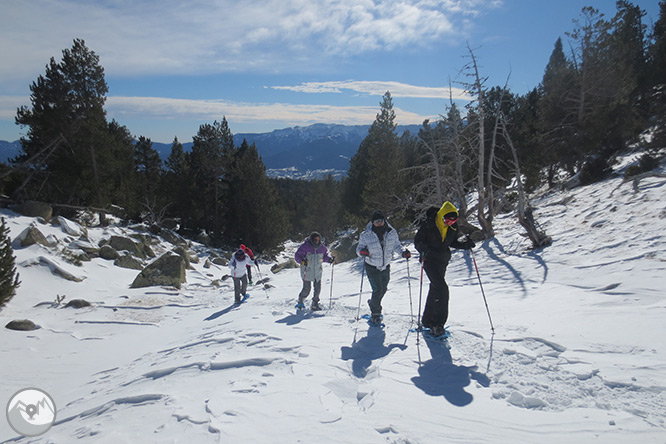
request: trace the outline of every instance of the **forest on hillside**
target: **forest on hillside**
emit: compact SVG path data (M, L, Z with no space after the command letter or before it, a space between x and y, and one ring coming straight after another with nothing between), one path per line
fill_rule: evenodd
M176 223L183 235L205 234L213 246L230 246L243 242L260 251L272 251L284 241L317 230L331 241L341 229L362 227L374 209L382 209L398 229L413 226L430 206L439 206L448 199L459 208L468 229L487 239L493 236L493 217L503 211L517 211L518 220L526 229L535 247L547 245L550 238L540 230L529 205L529 194L540 187L577 186L601 180L611 174L615 156L634 146L644 151L639 165L627 172L634 175L654 168L660 160L660 148L666 147L666 0L660 1L660 16L650 29L643 21L645 12L629 1L619 0L614 17L606 17L591 7L584 7L563 39L556 40L540 85L523 95L516 94L506 85L489 85L470 46L461 85L473 99L462 109L451 100L438 121L425 121L418 133L398 136L390 90L383 95L376 118L350 163L347 177L338 182L331 177L312 181L267 178L265 166L254 144L235 145L226 117L200 126L189 152L174 138L168 159L163 163L148 137L134 135L123 123L108 119L104 108L108 88L98 56L80 39L75 39L71 48L63 49L60 61L52 57L43 73L31 85L31 106L19 107L14 121L27 131L21 142L21 153L7 164L0 164L0 187L7 203L34 200L49 202L58 213L66 216L83 209L98 211L102 224L109 213L130 222L157 224Z

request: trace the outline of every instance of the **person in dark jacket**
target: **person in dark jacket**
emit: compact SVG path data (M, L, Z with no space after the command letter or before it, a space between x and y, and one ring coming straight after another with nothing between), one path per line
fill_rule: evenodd
M420 326L429 328L434 336L441 336L444 332L444 326L448 317L449 289L445 279L446 268L451 257L450 247L461 249L472 249L475 245L471 238L462 243L458 239L460 235L458 224L458 210L453 204L447 201L440 208L432 207L427 210L426 219L419 229L414 240L415 248L419 251L424 270L430 281L430 285Z

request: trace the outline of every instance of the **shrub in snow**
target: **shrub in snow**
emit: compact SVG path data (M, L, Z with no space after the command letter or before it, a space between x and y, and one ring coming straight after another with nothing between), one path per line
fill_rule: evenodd
M16 272L15 259L9 236L9 230L6 225L4 217L0 221L0 307L4 306L15 295L16 289L19 285L19 276Z

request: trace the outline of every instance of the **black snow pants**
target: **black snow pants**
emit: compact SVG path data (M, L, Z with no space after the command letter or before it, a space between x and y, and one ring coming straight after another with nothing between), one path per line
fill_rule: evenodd
M448 318L449 290L448 286L445 281L445 275L448 261L428 261L427 258L424 264L424 270L430 280L430 284L422 319L422 325L429 328L439 326L444 326Z

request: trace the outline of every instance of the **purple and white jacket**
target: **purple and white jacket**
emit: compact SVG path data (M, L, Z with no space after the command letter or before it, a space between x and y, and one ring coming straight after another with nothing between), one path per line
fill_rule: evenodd
M303 280L312 281L321 281L322 275L322 263L325 262L332 263L332 259L328 254L327 247L321 243L316 246L311 243L309 238L306 238L305 242L299 247L295 254L294 258L297 263L301 265L301 276ZM303 259L307 259L307 265L302 264Z

